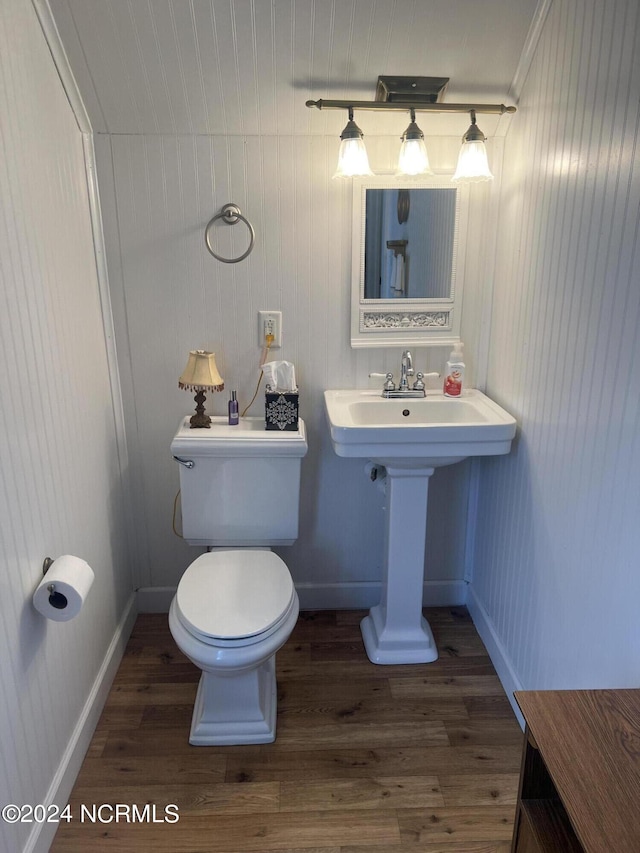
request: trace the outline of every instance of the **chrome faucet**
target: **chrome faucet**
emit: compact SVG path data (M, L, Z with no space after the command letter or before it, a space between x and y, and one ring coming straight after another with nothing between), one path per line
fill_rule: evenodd
M409 386L408 377L413 376L414 372L411 351L405 350L402 355L401 365L400 382L397 388L396 387L392 373L370 373L369 377L385 377L382 393L382 397L390 399L405 398L421 398L426 396L425 386L424 382L425 374L418 372L412 387ZM431 373L426 376L439 376L439 373Z
M401 375L399 387L399 391L406 392L410 390L408 384L407 377L414 375L414 369L413 369L411 352L409 350L405 350L402 355L401 366Z

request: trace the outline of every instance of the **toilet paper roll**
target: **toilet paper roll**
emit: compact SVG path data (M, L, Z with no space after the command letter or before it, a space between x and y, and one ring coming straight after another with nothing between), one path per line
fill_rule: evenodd
M35 608L48 619L58 622L66 622L77 616L81 609L94 580L94 573L90 566L82 559L71 555L62 555L51 564L43 579L36 589L33 596L33 603Z

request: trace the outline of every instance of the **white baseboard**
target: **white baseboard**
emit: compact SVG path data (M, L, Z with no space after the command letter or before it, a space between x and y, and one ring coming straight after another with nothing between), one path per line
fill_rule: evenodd
M475 626L487 650L496 671L520 725L524 729L524 719L513 695L514 691L523 689L522 685L516 674L511 660L495 629L493 622L482 604L476 596L473 585L470 585L466 604Z
M368 609L381 601L382 585L378 582L355 582L338 584L296 584L301 610L346 609ZM423 589L423 606L456 606L464 604L466 600L466 584L462 581L425 581Z
M66 805L108 695L111 684L118 668L137 615L134 596L132 595L120 620L79 718L43 802L45 805L56 804L62 808ZM47 853L59 824L46 822L35 824L22 853Z
M136 600L137 608L139 613L168 613L172 599L175 595L177 587L142 587L136 590Z
M296 588L300 601L300 610L357 609L367 609L380 602L382 585L378 582L352 582L354 583L314 584L297 584ZM467 585L464 581L427 581L424 585L423 600L424 606L459 606L466 603ZM137 607L139 613L157 613L168 612L171 601L176 591L176 587L146 587L137 590Z
M466 604L468 585L464 580L458 580L446 581L425 581L423 589L423 606L430 607L462 606Z

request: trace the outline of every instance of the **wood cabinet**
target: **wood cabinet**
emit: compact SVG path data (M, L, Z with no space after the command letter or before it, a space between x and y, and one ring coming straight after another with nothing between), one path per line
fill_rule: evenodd
M524 691L514 694L525 718L526 728L517 811L511 853L640 853L640 690L583 690L578 691Z

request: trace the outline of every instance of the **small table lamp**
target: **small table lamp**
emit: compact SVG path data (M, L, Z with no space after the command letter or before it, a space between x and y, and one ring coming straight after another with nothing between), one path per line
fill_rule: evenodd
M205 414L204 403L206 398L204 392L219 391L224 390L224 381L218 371L215 361L215 353L202 350L190 351L188 362L179 379L179 388L186 390L196 391L195 400L196 404L196 414L190 418L191 428L210 428L211 418Z

